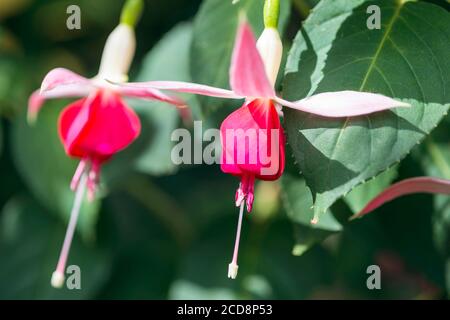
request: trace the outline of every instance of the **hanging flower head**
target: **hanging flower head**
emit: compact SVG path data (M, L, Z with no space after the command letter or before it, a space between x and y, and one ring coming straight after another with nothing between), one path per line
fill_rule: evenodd
M35 121L38 113L46 99L69 97L82 97L62 110L59 119L59 135L67 154L72 157L81 159L71 182L71 189L76 191L75 200L69 224L60 257L56 270L53 274L51 284L56 287L61 287L64 280L64 271L80 208L86 187L88 191L88 198L93 199L99 180L101 166L115 154L130 145L139 135L141 128L140 120L134 111L126 105L122 98L129 97L163 101L177 106L182 112L182 116L188 116L184 102L178 99L164 94L156 89L119 87L112 85L111 81L122 83L128 80L127 74L133 58L136 44L135 42L134 27L143 9L143 0L128 0L123 9L120 23L109 36L105 44L98 75L90 80L66 69L58 68L51 71L45 76L40 89L32 94L29 101L28 118L29 122Z
M237 33L230 68L230 90L222 89L200 84L174 81L156 81L137 83L126 83L121 87L155 89L198 94L208 96L232 99L245 99L243 106L230 114L221 124L222 159L221 168L224 172L237 176L242 180L236 193L236 205L240 207L236 241L232 261L229 265L228 276L234 279L238 273L237 258L244 205L247 204L247 211L251 211L254 198L254 179L269 180L277 180L283 172L285 159L284 150L285 139L278 115L282 112L279 106L284 106L305 112L332 118L364 115L396 107L409 107L409 105L379 94L353 91L328 92L317 94L295 102L287 101L277 96L274 87L278 73L282 54L282 44L277 30L279 6L279 0L267 0L265 4L264 16L265 28L257 43L248 23L242 18Z

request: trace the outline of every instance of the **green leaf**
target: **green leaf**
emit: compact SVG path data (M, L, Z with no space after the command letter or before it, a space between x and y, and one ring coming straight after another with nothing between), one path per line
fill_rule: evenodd
M447 297L450 297L450 198L446 195L434 195L433 200L432 223L433 241L441 256L445 259L444 264L444 270L446 282ZM433 133L433 137L426 138L426 150L421 150L420 159L426 175L450 179L450 156L449 131L449 127L448 123L443 123L442 132ZM433 139L437 134L441 134L440 140L446 142L435 142Z
M232 51L234 46L235 36L241 14L245 14L249 22L252 26L257 38L264 28L263 17L264 0L241 0L234 4L230 1L218 0L204 0L195 19L191 56L191 72L193 80L198 83L205 84L221 88L229 88L229 69ZM280 0L280 21L278 29L282 32L287 22L290 10L290 0ZM205 115L223 105L226 100L220 99L202 98L202 105Z
M442 254L446 257L450 257L450 198L445 195L434 195L434 209L432 222L433 224L433 235L435 243ZM442 177L446 179L450 179L450 147L449 143L435 143L431 138L426 140L427 151L422 159L422 164L427 175L437 177Z
M296 256L302 255L314 245L320 242L332 234L342 230L342 226L334 217L329 209L326 215L316 224L311 224L314 214L312 209L313 201L311 192L305 183L304 179L296 177L294 175L285 172L281 179L281 193L284 207L290 220L294 223L294 228L295 244L292 250L292 254Z
M26 101L28 91L29 77L32 77L26 67L24 60L13 56L14 55L0 54L0 115L8 115L15 114L16 112Z
M111 260L108 254L104 251L92 246L84 246L76 234L72 245L68 265L76 265L80 267L81 275L81 290L74 289L70 290L64 287L60 289L51 288L50 279L57 262L59 252L64 238L65 226L54 218L46 214L38 204L26 198L16 197L9 201L4 208L1 216L0 227L0 258L2 262L0 266L0 299L89 299L94 298L100 288L107 280L110 272L109 268Z
M303 175L314 196L314 209L317 214L322 214L338 199L357 185L377 175L405 157L439 122L448 111L450 96L450 61L447 56L450 51L450 14L441 8L427 3L403 1L323 0L315 8L296 37L287 62L284 85L284 97L290 100L296 100L315 93L344 90L355 90L381 93L409 103L413 107L378 113L367 116L342 119L330 119L309 115L295 110L285 110L285 117L288 139ZM369 30L366 25L367 16L366 9L371 3L381 7L381 30Z
M320 229L305 226L301 224L294 224L294 237L295 243L292 249L292 255L296 256L300 256L309 250L315 245L321 242L327 238L332 234L336 232Z
M283 203L289 218L296 223L313 228L336 232L342 230L342 226L333 216L330 211L326 212L330 214L324 215L323 219L320 219L317 224L311 224L314 214L312 207L313 203L313 199L311 193L304 180L286 173L283 176L281 180Z
M171 141L171 134L178 126L180 122L179 111L174 107L165 103L153 101L134 100L129 102L138 111L142 124L142 131L140 137L127 150L123 155L119 154L117 158L117 165L122 167L128 165L130 157L134 157L135 166L141 172L156 175L173 173L178 168L171 159L171 151L175 143ZM189 51L192 35L192 26L188 24L180 24L164 36L160 42L150 51L144 59L142 67L136 81L165 80L191 81L189 73ZM194 95L182 96L195 113L198 109L198 104Z
M388 187L397 176L397 166L393 166L393 167L383 172L377 176L370 180L354 188L349 194L345 196L344 200L351 209L353 213L357 213L365 207L368 203L370 201L381 192Z
M431 137L426 141L426 149L422 152L426 155L422 159L425 170L427 174L433 176L442 177L446 179L450 179L450 143L435 143ZM449 127L447 125L445 128Z
M46 206L52 212L63 218L64 221L68 221L74 197L74 193L70 190L70 182L77 166L77 161L71 159L65 154L64 149L58 137L57 128L58 115L61 110L61 106L65 104L64 101L48 101L42 110L36 123L31 126L27 124L24 115L16 118L13 124L12 145L14 160L18 170L36 198ZM78 223L78 227L85 239L92 239L100 205L100 201L89 202L85 200L82 207Z

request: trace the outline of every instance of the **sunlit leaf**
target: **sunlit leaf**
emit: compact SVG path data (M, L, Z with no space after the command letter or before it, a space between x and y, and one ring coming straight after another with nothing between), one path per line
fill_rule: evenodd
M320 221L316 224L312 224L314 213L312 208L313 202L311 191L306 185L304 179L295 176L289 173L284 173L281 182L281 193L284 207L289 219L294 223L294 236L295 244L292 249L292 254L298 256L302 255L314 245L320 242L332 234L342 230L342 226L335 218L329 209Z
M433 232L434 240L442 254L446 257L450 257L450 197L445 195L436 195L434 198L434 204L435 210L433 214ZM426 143L426 151L425 156L421 158L423 166L427 175L449 179L450 179L450 143L439 143L429 139Z
M434 128L448 111L450 94L450 61L447 56L450 51L450 14L441 8L428 3L408 1L323 0L317 5L296 37L287 62L284 86L284 97L290 100L296 100L315 93L344 90L354 90L376 92L410 103L413 107L373 114L369 116L340 119L330 119L309 115L298 111L286 110L285 115L288 138L299 166L314 197L314 210L321 215L338 199L357 185L377 175L399 161ZM365 9L372 4L378 5L381 10L381 29L368 30L366 23L368 16Z
M331 231L339 231L343 228L338 221L333 216L330 211L319 220L317 224L312 225L311 220L313 219L314 213L312 206L313 204L313 200L310 189L306 185L303 179L294 177L289 174L284 174L282 178L282 194L283 202L289 218L294 222L297 223L314 228Z
M397 168L398 167L394 166L372 179L358 186L352 190L349 194L344 197L344 200L354 213L357 213L361 210L375 197L390 185L392 181L396 178L397 174Z

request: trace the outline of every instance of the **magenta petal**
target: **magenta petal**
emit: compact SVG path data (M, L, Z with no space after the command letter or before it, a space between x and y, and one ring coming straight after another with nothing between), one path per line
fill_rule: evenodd
M118 84L120 87L125 88L129 87L138 88L146 88L162 90L166 90L184 93L189 93L222 98L237 99L241 99L245 96L240 96L229 90L198 84L186 82L178 81L150 81L148 82L140 82L132 83Z
M130 143L136 139L140 132L140 123L139 119L132 109L128 108L117 94L113 92L105 91L100 90L86 99L79 100L66 108L60 117L59 128L60 136L64 144L66 151L69 155L77 157L94 159L101 162L108 159L117 152L127 147Z
M73 144L75 144L83 129L85 129L91 117L94 106L94 104L98 104L97 100L101 99L101 94L94 92L85 99L81 99L68 106L65 110L74 109L78 110L76 114L71 122L67 132L65 143L66 150L73 149Z
M246 103L240 108L231 113L222 123L220 129L221 135L222 155L221 168L223 172L232 174L238 176L253 176L262 180L275 180L279 178L283 172L285 163L284 144L285 142L284 133L280 123L276 109L271 100L257 99Z
M450 181L442 179L430 177L418 177L404 180L395 184L394 184L382 192L372 200L358 213L351 217L352 219L360 217L373 211L385 203L402 196L417 193L449 194L450 194Z
M302 111L326 117L344 117L364 115L397 107L409 107L409 104L395 100L389 97L380 94L352 91L341 91L337 92L327 92L318 94L295 102L291 102L278 98L274 99L279 103L285 106Z
M84 151L73 145L79 135L86 125L88 120L92 102L92 95L91 97L78 100L72 103L65 108L60 115L59 120L59 134L66 151L69 155L80 158L84 158L88 156Z
M230 82L232 90L237 94L242 96L251 97L271 98L275 96L275 92L273 87L268 79L262 59L256 47L256 41L249 25L247 22L243 22L239 27L234 47L230 69Z

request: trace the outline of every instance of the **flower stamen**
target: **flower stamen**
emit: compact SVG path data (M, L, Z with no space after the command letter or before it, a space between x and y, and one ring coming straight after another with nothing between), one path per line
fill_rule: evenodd
M63 286L65 277L65 270L68 256L73 238L84 195L86 189L87 183L87 176L86 172L82 172L76 191L73 206L71 211L69 223L66 232L63 244L57 265L56 270L53 272L51 280L51 285L56 288L60 288Z
M247 212L251 212L254 200L254 190L255 176L252 175L248 177L248 182L246 194L246 198Z
M243 202L245 198L245 193L243 189L243 186L242 181L239 185L238 190L237 188L235 197L236 207L240 207Z
M70 187L72 191L75 191L78 187L80 180L80 179L82 175L85 171L87 165L87 161L86 159L82 159L79 163L76 170L74 175L71 181Z
M237 228L235 243L232 261L229 265L228 272L228 278L235 279L237 275L238 270L238 266L237 263L239 247L241 230L242 226L243 213L244 209L244 202L242 201L240 205L240 209Z
M89 172L87 182L88 194L87 196L89 201L93 201L95 197L95 194L97 190L98 182L99 184L100 166L99 161L92 161L92 166Z

